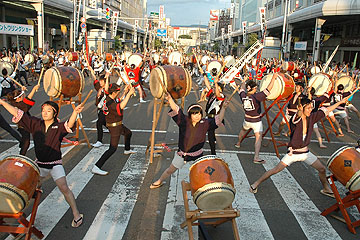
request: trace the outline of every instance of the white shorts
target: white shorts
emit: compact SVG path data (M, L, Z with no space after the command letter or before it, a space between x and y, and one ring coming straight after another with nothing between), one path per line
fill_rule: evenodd
M345 110L340 110L337 109L333 110L333 111L335 115L338 115L342 118L346 118L347 116L347 114Z
M42 177L46 177L50 174L52 177L54 181L55 181L62 177L65 177L65 171L62 165L57 165L50 169L44 168L40 168L40 176Z
M288 154L287 154L281 159L281 163L282 162L288 166L295 162L302 161L308 164L308 165L312 165L317 159L317 158L314 154L309 151L310 152L299 154L292 154L291 156Z
M254 133L262 132L263 130L263 126L262 121L256 122L248 122L244 120L243 125L244 126L242 126L244 130L246 130L253 129Z
M334 116L333 110L332 112L331 110L328 114L328 117L330 117Z
M187 162L183 160L185 159L183 158L177 154L177 153L176 151L174 157L172 161L172 165L174 165L177 169L181 169L186 163Z
M318 128L318 127L317 123L314 123L313 128Z

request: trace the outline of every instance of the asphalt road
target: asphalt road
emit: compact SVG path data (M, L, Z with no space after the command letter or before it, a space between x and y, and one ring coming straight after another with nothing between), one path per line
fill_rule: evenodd
M184 219L184 207L180 182L184 179L188 181L189 164L169 178L163 187L153 190L149 189L151 182L158 178L171 162L174 152L164 152L150 164L145 152L151 132L153 111L153 98L148 90L147 103L138 103L138 96L131 99L124 114L124 124L133 131L131 142L137 153L130 156L123 154L123 137L116 153L106 163L102 169L111 172L106 176L95 176L90 172L93 165L109 145L109 133L104 133L104 147L89 149L86 144L63 149L63 160L68 182L74 193L78 207L84 215L84 221L81 227L74 229L70 226L72 219L71 211L56 187L52 179L48 178L43 185L43 194L36 218L35 226L43 232L48 239L188 239L187 229L182 229L178 226ZM216 130L218 155L227 162L235 182L236 194L233 206L240 211L240 216L236 220L241 239L359 239L360 235L349 233L346 224L331 217L323 217L319 214L337 201L320 194L321 184L314 169L303 163L295 163L282 172L263 183L255 195L249 192L249 184L253 182L267 170L279 163L272 142L268 142L270 135L266 134L261 151L261 157L267 161L265 165L253 164L254 138L246 138L240 150L234 147L244 116L239 98L236 94L226 112L225 126ZM334 133L330 133L330 142L324 141L327 149L320 149L314 135L309 148L325 165L329 158L336 150L345 145L355 145L360 133L359 119L351 112L351 127L356 134L347 134L341 138L336 137ZM178 130L171 118L167 116L168 107L164 107L159 122L155 138L158 143L166 142L174 149L171 143L177 143ZM86 104L81 117L87 135L91 143L96 142L96 118L95 95L94 92ZM19 153L18 143L5 131L0 130L0 160L10 154ZM231 224L226 223L215 228L205 227L212 239L233 239ZM31 112L33 116L40 116L40 104L49 98L42 89L35 96L36 103ZM185 108L199 99L198 87L193 84L193 91L186 97ZM72 107L64 105L61 109L59 118L64 121L71 115ZM83 94L85 95L93 88L91 79L87 79ZM354 207L348 210L352 219L359 219L360 215ZM351 102L360 109L358 93ZM10 115L1 107L1 114L10 122ZM337 184L340 193L344 197L346 190L344 186ZM272 120L278 110L275 106L269 113ZM31 148L26 156L35 159L34 149ZM203 239L197 227L193 227L195 236ZM281 157L286 151L285 147L279 147ZM205 153L210 154L209 145L205 143ZM33 201L25 211L29 216ZM285 142L289 139L282 136L276 138ZM0 239L9 239L6 234L0 234ZM330 131L330 125L325 121L326 130ZM232 91L228 88L225 93L228 97ZM275 124L276 130L281 118ZM190 206L195 207L191 199ZM267 125L263 118L265 130ZM321 128L321 133L324 139L324 133Z

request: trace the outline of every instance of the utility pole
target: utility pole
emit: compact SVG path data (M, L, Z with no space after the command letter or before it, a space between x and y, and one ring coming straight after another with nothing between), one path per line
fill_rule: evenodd
M287 21L288 7L288 2L291 0L285 0L284 16L283 27L282 33L281 50L281 60L284 59L285 51L285 46L284 42L285 44L286 28Z

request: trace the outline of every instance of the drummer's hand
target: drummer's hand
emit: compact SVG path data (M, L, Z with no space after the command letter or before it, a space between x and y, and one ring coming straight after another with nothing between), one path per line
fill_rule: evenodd
M227 100L223 102L223 106L225 109L229 106L230 102L231 101Z
M167 92L165 96L165 99L168 101L170 101L172 98L169 92Z
M110 76L110 72L108 71L106 71L105 78L108 78Z
M28 90L27 89L25 86L21 86L21 90L24 91Z
M75 107L74 112L78 113L77 114L81 113L84 108L85 107L81 104L79 104L79 105Z
M135 88L133 87L131 87L128 93L131 95L135 93Z
M33 89L35 89L35 91L38 91L40 87L40 84L36 84L38 85L35 85Z

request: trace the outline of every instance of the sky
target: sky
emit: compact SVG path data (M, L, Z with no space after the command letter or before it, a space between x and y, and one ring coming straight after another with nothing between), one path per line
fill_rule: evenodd
M170 18L171 20L170 25L193 25L191 24L200 25L207 25L209 21L210 15L210 10L215 9L222 9L230 7L231 3L231 0L169 0L147 0L147 12L149 16L150 11L159 12L159 6L164 4L164 13L166 14L166 18Z

